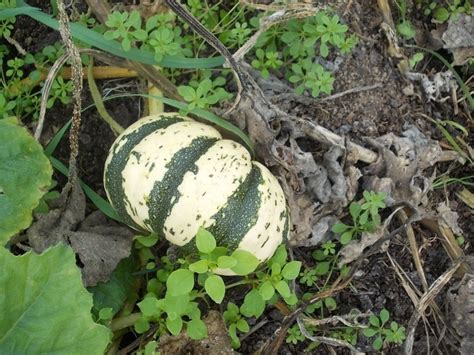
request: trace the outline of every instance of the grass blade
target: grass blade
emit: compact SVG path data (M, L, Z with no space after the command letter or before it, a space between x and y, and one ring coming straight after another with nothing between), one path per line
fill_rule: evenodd
M79 180L84 192L86 195L100 211L110 218L122 223L122 221L108 201L103 198L98 194L91 188L81 180ZM64 165L61 161L51 156L49 158L52 164L55 169L63 174L63 175L68 176L69 170L66 165Z
M224 58L220 56L208 58L189 58L170 56L165 56L161 62L156 62L154 58L154 53L141 49L133 48L128 51L124 51L119 42L105 39L103 35L77 23L71 23L71 32L73 37L89 45L123 58L151 65L157 65L161 67L174 68L203 69L221 66L224 62ZM23 0L18 0L16 8L0 10L0 19L22 15L28 16L57 31L59 27L58 21L36 8L29 6Z

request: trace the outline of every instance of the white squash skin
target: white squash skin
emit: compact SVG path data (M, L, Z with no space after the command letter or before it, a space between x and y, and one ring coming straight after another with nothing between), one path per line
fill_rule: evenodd
M249 231L239 244L238 249L249 251L255 255L260 261L264 261L272 256L276 249L283 241L283 231L285 228L286 219L280 216L286 212L285 198L284 194L277 180L266 167L259 163L254 161L253 164L259 167L265 183L258 186L263 195L263 200L258 213L258 219L255 225Z
M203 137L221 138L219 132L210 126L195 122L181 122L175 124L168 128L158 130L149 135L138 144L132 151L130 155L126 166L122 173L123 181L123 187L129 199L130 205L127 205L127 212L138 225L147 230L150 230L150 226L145 225L144 221L149 219L148 208L146 204L154 185L155 181L160 181L167 170L165 166L179 150L189 145L194 138ZM140 163L136 160L139 159Z
M260 170L264 183L257 186L262 195L256 222L247 232L238 245L238 249L249 251L262 261L271 257L284 238L283 233L289 218L281 218L287 212L284 194L277 180L266 167L257 162L252 162L249 154L243 146L230 140L222 140L219 132L210 126L179 116L186 120L156 131L149 135L136 145L130 154L121 175L123 192L128 198L126 211L136 224L146 230L153 232L152 228L144 222L149 219L149 209L147 202L155 181L160 181L167 170L166 165L177 151L188 146L193 139L199 137L211 137L219 139L210 149L195 162L198 169L196 174L190 171L186 172L178 189L180 196L169 212L165 220L165 238L178 246L191 242L200 227L209 228L214 222L211 217L215 215L249 173L253 165ZM178 116L175 112L142 118L124 131L117 139L111 149L106 162L106 171L113 155L127 142L127 136L132 134L145 124L169 116ZM215 272L222 275L235 275L231 270L216 270ZM104 186L110 201L106 182ZM218 156L219 152L225 152L224 156ZM173 230L173 235L166 231Z
M180 199L173 207L170 214L165 222L165 236L171 243L181 246L193 239L200 227L208 228L215 222L211 218L225 205L228 199L251 170L251 160L250 155L244 147L230 140L220 140L213 145L213 147L196 162L198 173L187 172L182 183L178 189L181 195ZM172 228L176 231L175 236L168 232Z

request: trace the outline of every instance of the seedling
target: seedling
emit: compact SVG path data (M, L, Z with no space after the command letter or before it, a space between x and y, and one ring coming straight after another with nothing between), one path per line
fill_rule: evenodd
M399 326L397 322L393 321L390 323L390 327L386 327L388 321L390 317L389 310L383 309L378 316L372 314L369 319L370 326L369 328L365 328L363 332L364 336L371 338L376 337L372 344L373 348L376 350L382 350L384 343L388 344L393 343L397 344L401 344L406 337L405 332L405 328Z

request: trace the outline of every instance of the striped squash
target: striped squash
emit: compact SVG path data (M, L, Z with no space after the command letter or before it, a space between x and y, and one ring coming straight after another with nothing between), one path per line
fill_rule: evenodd
M105 165L104 184L110 202L125 222L136 229L154 232L165 237L170 242L179 246L194 245L193 239L200 227L206 228L216 237L217 245L227 247L231 251L238 249L249 251L261 261L268 259L287 236L289 221L284 194L276 178L261 164L251 160L250 154L243 146L231 140L224 139L215 128L174 113L165 113L142 118L124 131L112 145Z

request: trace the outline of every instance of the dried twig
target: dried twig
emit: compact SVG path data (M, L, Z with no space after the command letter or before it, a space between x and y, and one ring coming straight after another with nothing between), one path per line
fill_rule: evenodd
M66 12L63 0L58 0L59 24L59 29L61 36L66 48L66 52L71 60L72 74L72 80L74 85L73 92L73 106L72 121L69 138L70 145L69 174L69 183L74 187L77 177L77 168L76 163L79 150L79 132L81 121L81 94L83 85L82 76L82 63L79 52L72 40L72 36L70 32L68 16Z
M417 324L422 315L426 309L447 283L450 281L454 274L462 264L463 259L461 258L453 263L451 267L440 276L430 287L427 292L423 294L418 305L417 306L415 311L410 319L407 329L408 329L408 334L404 346L404 354L411 355L414 341L414 337Z

